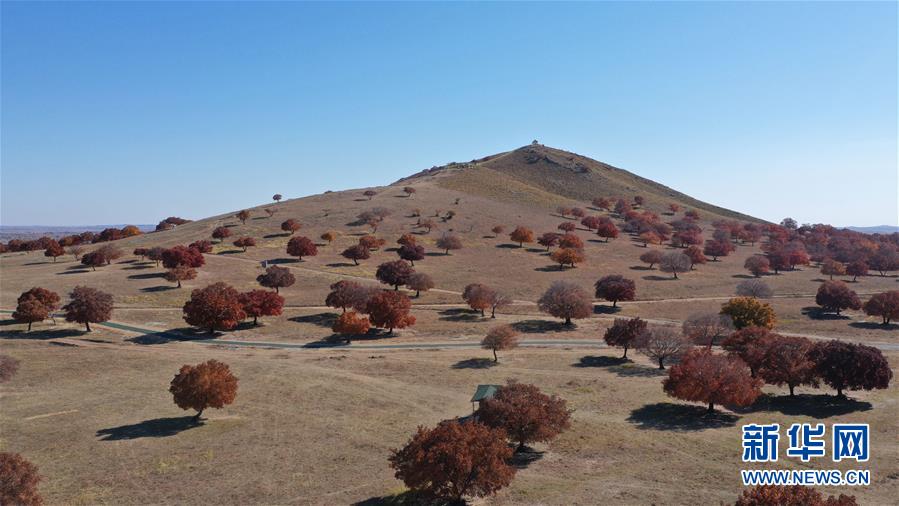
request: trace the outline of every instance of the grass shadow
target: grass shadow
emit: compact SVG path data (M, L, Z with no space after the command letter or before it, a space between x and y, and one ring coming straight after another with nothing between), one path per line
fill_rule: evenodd
M178 288L176 286L166 285L161 285L157 286L149 287L139 289L142 292L151 293L167 291L174 290Z
M479 321L487 318L482 316L479 311L462 308L454 308L448 309L439 312L439 319L443 321L450 321L457 322L462 321L466 322Z
M824 394L799 394L794 397L786 395L779 396L770 394L762 394L753 405L743 408L734 408L733 411L740 413L775 412L791 416L806 416L819 419L845 415L853 413L871 410L872 404L865 401L860 401Z
M566 325L562 322L532 319L530 320L524 320L513 323L512 327L522 333L534 333L557 332L568 332L576 329L576 325Z
M705 408L699 406L662 402L645 405L632 411L627 421L644 430L656 430L686 432L729 427L733 427L740 418L736 415L717 411L708 415Z
M327 328L332 328L339 315L337 313L329 312L320 313L311 315L298 316L290 318L288 320L298 323L308 323Z
M128 279L137 279L142 280L149 279L164 278L165 274L161 272L155 272L153 273L139 274L135 274L127 276Z
M96 434L101 441L111 441L130 440L151 437L167 437L176 435L182 431L204 425L202 421L195 421L194 416L183 416L181 417L162 418L147 420L134 424L98 430Z
M8 330L0 331L0 339L38 340L48 340L60 338L66 338L82 336L85 332L77 329L54 329L50 330L33 330L29 333L24 330Z
M850 316L826 312L821 307L815 306L808 306L801 309L801 314L805 315L814 320L850 320Z
M451 366L452 369L488 369L496 366L499 364L488 358L473 358L469 359L461 360Z
M869 330L879 330L890 331L899 329L899 325L892 323L886 324L874 322L853 322L849 324L850 327Z
M433 498L413 491L407 491L399 493L383 496L373 497L365 500L352 503L352 506L463 506L467 503L464 501L457 501Z

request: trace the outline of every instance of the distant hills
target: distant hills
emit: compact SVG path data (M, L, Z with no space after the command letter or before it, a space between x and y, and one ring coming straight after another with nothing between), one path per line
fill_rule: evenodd
M126 224L111 224L107 225L62 226L10 226L0 225L0 241L5 242L14 239L26 240L35 239L44 236L56 238L64 236L88 231L93 232L99 232L107 228L122 228ZM135 225L145 232L153 231L156 225L145 224Z
M853 226L845 227L846 229L862 233L871 234L890 234L899 232L899 226L885 225L878 226L874 226L862 227Z

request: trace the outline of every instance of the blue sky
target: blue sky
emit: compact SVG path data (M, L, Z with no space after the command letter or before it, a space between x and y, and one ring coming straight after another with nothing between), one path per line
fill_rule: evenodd
M616 165L710 202L774 221L790 215L801 221L843 225L897 224L897 3L530 3L526 4L346 3L2 3L2 73L0 222L5 225L50 224L153 223L171 214L195 219L266 202L275 191L294 197L334 190L386 184L421 169L516 148L534 139Z

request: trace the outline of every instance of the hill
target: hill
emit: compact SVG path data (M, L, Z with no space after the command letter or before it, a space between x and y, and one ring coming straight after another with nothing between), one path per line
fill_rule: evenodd
M674 203L683 208L694 208L715 217L760 222L757 218L701 201L666 186L624 170L578 154L538 144L531 144L511 151L489 156L466 163L453 163L429 169L398 181L394 185L432 180L439 186L467 193L505 201L524 202L550 208L575 201L588 202L597 197L614 198L622 197L631 202L636 195L646 199L645 207L659 213L667 211L669 204Z

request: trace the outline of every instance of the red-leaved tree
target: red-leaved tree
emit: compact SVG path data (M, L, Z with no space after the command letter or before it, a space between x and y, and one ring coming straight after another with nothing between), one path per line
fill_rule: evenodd
M694 349L684 355L679 364L672 366L669 372L669 377L663 381L663 389L670 396L688 401L704 403L708 405L707 413L713 412L715 404L741 407L751 405L760 395L761 380L751 377L749 369L739 358L713 353L707 349Z
M296 280L295 276L292 274L288 268L276 266L271 266L266 269L265 274L260 274L256 279L261 286L268 288L274 288L278 294L280 288L292 286Z
M555 317L564 319L565 325L572 325L572 319L581 319L589 317L593 312L593 306L589 295L579 286L573 283L565 281L555 281L543 294L538 301L538 309Z
M298 257L301 262L305 256L317 256L317 248L314 242L310 239L303 236L298 237L294 237L290 239L287 245L287 252L289 255Z
M37 467L28 461L18 453L0 452L0 504L14 506L41 506L44 502L38 491L37 486L41 479ZM511 455L511 449L508 449L509 455ZM499 441L503 440L501 435Z
M188 324L205 329L211 334L216 330L231 330L247 317L239 298L239 294L237 290L223 282L218 282L201 289L194 289L190 298L183 306L184 319Z
M258 325L258 317L267 316L276 316L281 315L284 302L284 298L277 293L273 293L267 290L252 290L240 294L238 300L247 316L253 318L253 325Z
M517 443L517 451L522 450L527 443L550 441L570 426L570 412L567 408L565 400L554 395L550 396L543 393L534 385L509 381L506 385L499 387L494 396L483 401L475 415L478 420L491 427L504 430L511 441Z
M617 301L630 301L635 299L636 289L634 281L623 276L619 275L607 275L600 279L595 284L595 297L614 302L612 307L617 307Z
M379 291L368 300L366 310L369 316L370 321L373 326L388 329L388 334L392 334L394 329L398 328L400 329L412 326L416 320L409 312L411 308L411 301L405 294L395 291Z
M862 308L867 315L872 316L878 316L882 318L883 325L888 325L894 319L899 319L899 289L885 292L872 295L870 299L864 303Z
M199 422L204 410L208 408L220 409L225 406L233 403L237 393L238 378L233 375L228 365L213 359L193 366L184 364L171 382L169 391L172 393L175 404L183 410L193 409L198 412L194 417L194 422Z
M624 348L623 358L626 359L628 349L633 346L647 328L647 322L639 318L632 318L628 319L620 318L616 318L612 326L607 329L604 335L604 341L610 346Z
M70 302L61 308L65 311L65 321L81 323L85 324L87 332L91 332L90 323L100 323L108 320L111 316L113 308L113 299L112 295L102 291L84 286L76 286L69 294Z
M809 357L815 364L815 372L825 383L837 390L837 397L845 398L843 391L847 389L856 390L862 389L867 390L887 388L892 377L892 371L888 362L879 349L870 346L835 340L816 343L809 353Z

